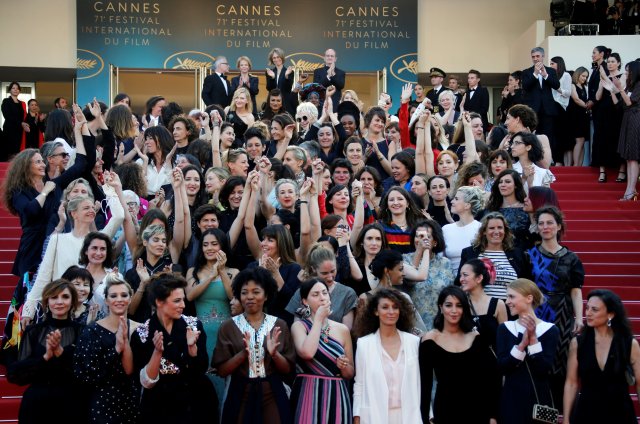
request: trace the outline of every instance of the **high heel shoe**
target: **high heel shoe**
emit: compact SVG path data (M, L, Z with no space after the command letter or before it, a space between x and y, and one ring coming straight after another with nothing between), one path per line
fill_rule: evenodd
M605 183L607 180L607 175L605 171L600 171L600 174L598 180L599 183Z
M637 201L638 197L638 193L636 192L626 195L619 199L619 201Z
M619 183L627 182L627 177L626 172L622 171L619 171L618 174L618 176L615 181ZM623 177L620 177L620 175L623 175Z

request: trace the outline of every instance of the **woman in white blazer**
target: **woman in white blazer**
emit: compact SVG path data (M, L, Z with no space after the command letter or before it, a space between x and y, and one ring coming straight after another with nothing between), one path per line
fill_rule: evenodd
M377 291L367 304L367 308L360 318L357 326L360 337L357 342L353 413L355 424L379 424L422 423L420 408L420 376L418 362L419 337L407 332L413 327L413 306L397 289L384 288Z

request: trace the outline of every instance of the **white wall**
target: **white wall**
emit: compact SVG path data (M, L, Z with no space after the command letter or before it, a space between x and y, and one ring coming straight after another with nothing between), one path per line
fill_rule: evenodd
M485 73L505 73L511 71L510 53L513 44L537 20L549 20L549 0L418 0L419 34L418 51L420 72L427 72L433 66L441 67L446 72L464 72L473 67ZM528 54L532 46L526 38L526 44L519 48Z
M0 66L27 67L76 68L76 0L0 0L0 37L3 41L0 45Z
M591 64L591 54L595 46L603 45L620 54L624 66L628 62L632 61L640 57L640 35L630 35L626 36L590 36L558 37L552 36L547 39L547 51L546 55L547 59L556 56L562 56L568 70L575 70L578 66L583 66L590 70Z

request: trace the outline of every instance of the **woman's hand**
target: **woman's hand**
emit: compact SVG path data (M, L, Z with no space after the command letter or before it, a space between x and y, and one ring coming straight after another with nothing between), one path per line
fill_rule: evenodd
M313 176L321 175L324 171L324 165L323 161L319 158L317 158L312 161Z
M89 108L91 115L95 118L97 118L101 116L101 109L99 104L96 98L94 97L93 101L91 103L87 104L88 109Z
M136 263L136 272L140 279L140 286L144 286L146 282L150 279L150 276L148 271L144 263L142 258L139 258Z
M293 135L293 131L295 130L295 125L293 124L289 124L291 125L286 125L284 129L285 137L286 140L291 140Z
M275 79L275 74L272 69L268 68L266 68L266 71L265 71L268 77L273 79L274 77Z
M352 184L352 195L354 199L355 199L359 198L362 194L363 192L362 188L362 184L363 183L358 180L354 180Z
M23 129L26 133L30 133L30 127L28 123L24 122L21 123Z
M186 335L187 345L189 347L194 346L196 343L199 337L200 333L201 332L197 330L193 330L191 327L187 327Z
M127 321L125 317L121 315L119 322L118 328L116 334L116 344L115 348L117 353L122 353L124 350L128 341L128 330Z
M279 257L277 260L276 260L265 254L261 257L260 266L264 267L266 269L273 275L275 275L279 273L279 269L281 261Z
M81 108L76 104L75 103L71 106L73 111L76 124L80 123L81 124L87 121L83 113Z
M219 274L220 274L225 271L224 270L227 262L227 258L225 252L221 250L220 251L216 253L216 265L218 273Z
M163 333L159 331L155 331L153 338L153 342L155 350L156 351L161 353L164 351L163 338Z
M279 326L275 326L271 332L267 333L266 338L266 348L268 353L272 358L276 354L276 350L280 343L279 339L281 334L281 330Z
M173 169L172 174L172 179L171 183L174 190L174 192L178 191L183 182L183 176L182 171L178 168L177 167Z
M257 166L260 172L268 175L271 170L272 164L268 157L267 156L263 156L259 158L257 162Z
M330 308L332 302L328 301L327 302L327 303L318 307L315 313L314 317L314 321L319 323L323 323L325 319L327 319L331 313L332 312Z
M584 327L584 323L580 320L576 319L574 323L573 330L573 334L575 335L580 335Z
M464 112L461 117L461 120L463 124L464 128L469 128L471 124L470 112Z
M313 180L309 177L307 177L303 183L301 188L300 190L299 197L302 198L307 196L310 194L310 190L312 186L312 182Z
M247 330L243 335L243 340L244 348L243 352L246 353L247 357L250 358L251 356L251 342L250 344L251 339L251 335Z
M47 196L56 188L56 183L50 180L46 182L45 183L43 189L40 193L44 195Z
M117 173L113 172L106 171L104 172L105 176L105 183L106 183L112 187L113 187L116 192L118 192L118 190L122 190L122 184L120 179Z
M402 104L407 103L411 100L411 98L413 87L411 83L408 83L403 86L401 94L401 102Z

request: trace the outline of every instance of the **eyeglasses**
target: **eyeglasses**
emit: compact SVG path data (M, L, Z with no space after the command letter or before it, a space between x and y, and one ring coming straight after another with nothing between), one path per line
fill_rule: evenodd
M131 208L138 207L139 207L139 204L138 203L134 201L135 202L127 202L127 206Z
M308 117L307 116L303 116L299 118L296 118L296 121L299 123L303 121L307 121L308 119Z
M50 157L54 157L59 156L63 158L67 158L70 157L70 154L66 152L64 152L62 153L55 154L48 156Z
M515 141L512 141L511 145L513 146L515 145L526 144L523 141L519 140Z

